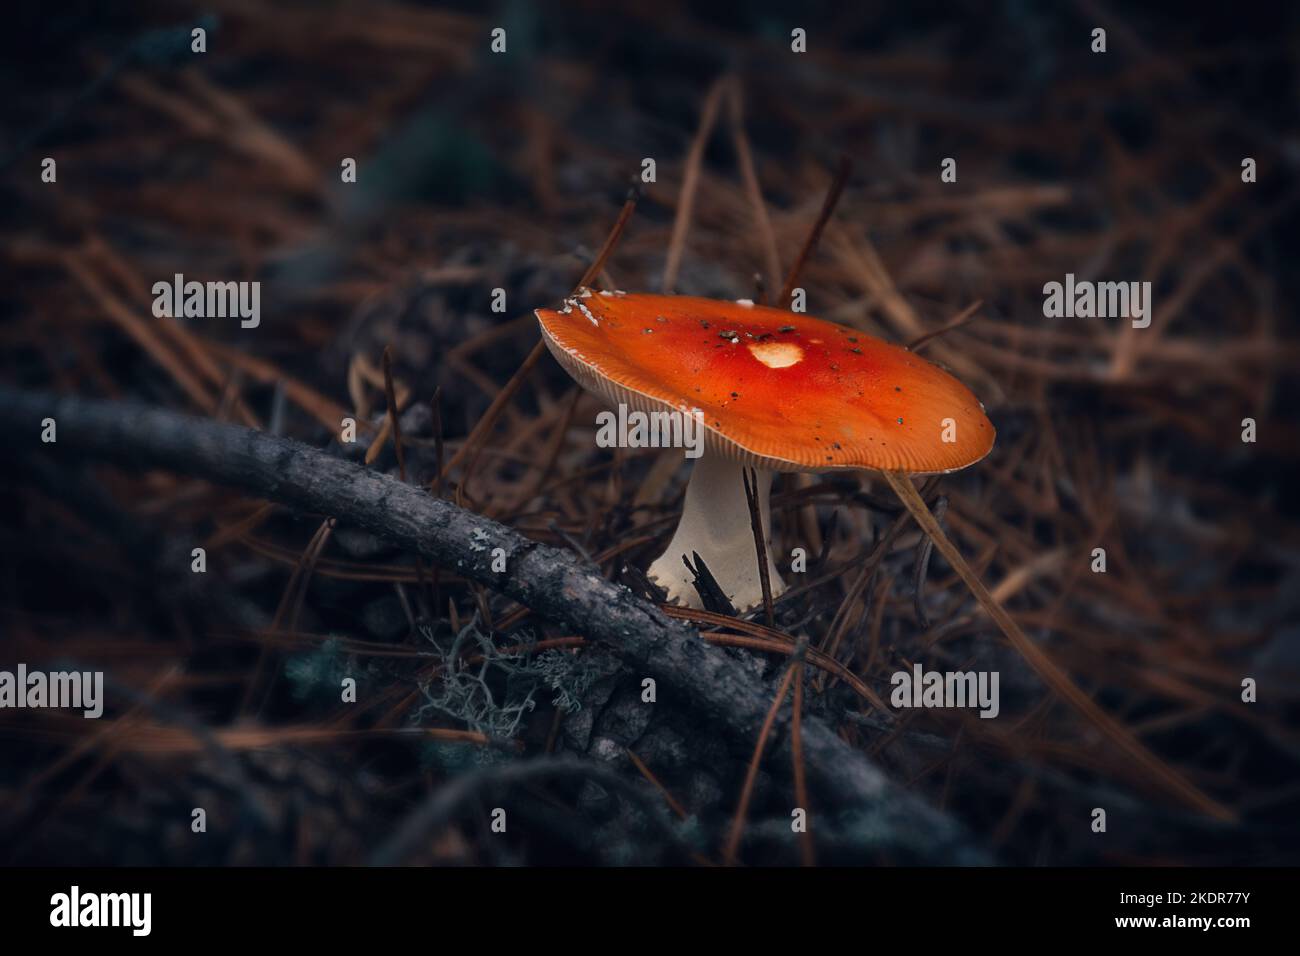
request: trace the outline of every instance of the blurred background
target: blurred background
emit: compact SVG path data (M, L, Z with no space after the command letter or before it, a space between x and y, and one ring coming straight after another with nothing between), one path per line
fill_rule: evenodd
M1000 437L987 461L926 488L962 552L1029 635L1190 787L1234 812L1231 824L1187 811L1029 671L940 558L871 475L781 476L773 493L775 552L805 547L812 563L763 644L744 623L701 622L704 638L777 687L797 635L841 669L805 667L802 704L1005 865L1295 863L1300 853L1300 537L1296 459L1297 10L1290 4L948 3L545 4L217 3L20 4L2 35L0 379L7 386L134 401L271 431L397 475L382 357L388 347L409 481L589 560L633 588L675 524L687 472L679 457L595 447L596 402L544 356L475 452L438 477L538 339L532 308L555 305L594 259L633 184L642 198L599 284L736 299L779 289L817 217L842 156L853 164L837 207L801 274L810 313L904 344L963 320L923 346L983 399ZM810 837L790 833L794 770L769 753L746 786L755 742L725 738L683 700L641 705L639 680L612 656L445 569L436 573L338 517L298 513L181 475L51 459L29 437L8 436L0 485L0 669L70 662L108 674L107 713L96 722L69 711L0 710L0 862L7 864L364 864L424 799L477 774L430 839L401 848L400 862L455 864L720 863L743 796L748 805L738 860L752 863L907 863L851 821L818 817L835 795L809 792ZM930 669L999 670L1002 713L882 710L870 701L916 660ZM1117 319L1043 318L1043 283L1085 279L1152 282L1155 313L1146 330ZM152 283L185 279L261 282L261 323L154 317ZM655 803L669 827L606 780L508 778L503 768L550 752L602 763ZM519 812L506 835L489 830L501 793ZM363 423L355 446L337 441L346 415ZM191 834L191 808L207 808L208 833ZM192 547L206 548L207 574L190 573ZM1107 833L1092 832L1092 808L1108 808ZM339 700L345 676L358 680L357 703ZM41 182L42 158L57 160L57 183ZM1257 681L1258 701L1242 703L1242 679Z

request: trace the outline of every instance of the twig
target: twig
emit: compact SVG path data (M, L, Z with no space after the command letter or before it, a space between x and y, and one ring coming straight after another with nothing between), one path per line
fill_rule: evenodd
M713 728L735 740L753 740L763 721L767 692L761 679L722 652L708 647L693 630L672 620L567 552L531 541L502 525L467 512L411 486L291 440L133 404L87 400L0 388L0 425L14 435L35 435L43 418L52 416L58 423L58 443L43 445L34 439L0 444L0 456L37 453L65 460L83 457L116 462L134 469L165 468L243 489L244 493L280 502L302 511L334 515L399 547L422 555L530 607L566 629L610 646L621 659L709 716ZM961 826L896 785L824 722L809 718L804 725L803 746L809 774L829 803L872 815L867 847L900 860L974 864L989 862ZM506 558L506 572L493 571L493 551L499 547Z
M779 308L789 308L794 288L807 259L817 244L824 228L831 216L851 172L852 164L847 156L841 156L837 170L818 217L788 274L784 285L774 304Z
M382 355L382 367L389 423L393 434L394 447L399 469L399 481L406 482L406 460L397 398L392 371L392 350L390 345L385 345ZM438 599L437 587L428 584L425 577L423 559L417 555L414 561L418 591L429 603L429 611L436 614ZM404 592L400 584L394 583L399 596L405 604ZM415 631L415 620L411 619L411 630ZM302 593L305 596L305 587Z
M787 668L769 707L757 740L746 775L724 854L724 860L727 865L735 865L738 861L739 850L749 806L762 755L779 709L787 694L796 670L795 660Z
M463 490L478 458L479 449L487 434L495 425L498 418L546 352L546 346L540 339L532 349L503 388L499 392L441 473L441 479L445 480L461 461L472 454L458 487Z
M399 470L399 478L402 482L406 482L405 456L398 407L391 366L392 361L391 346L385 345L382 354L382 366L387 406L387 413L394 442L394 448Z
M700 624L710 624L720 628L727 628L751 637L741 644L725 635L714 632L701 633L701 637L708 641L767 650L778 650L790 654L799 642L790 635L754 622L699 609L662 605L659 609L668 617ZM809 647L804 654L808 662L847 684L860 696L874 707L886 721L894 719L881 697L860 678L842 664L815 648Z
M943 326L922 335L909 342L905 347L914 352L918 351L931 340L968 324L977 318L976 312L983 304L983 300L976 300Z
M918 622L922 629L928 629L930 625L924 606L924 586L928 571L930 557L933 547L933 539L927 535L922 539L918 550L914 573L914 608ZM939 497L932 512L936 522L941 527L947 509L948 501L946 497Z
M693 212L695 195L699 180L704 151L716 121L722 99L728 88L730 78L725 76L718 79L711 88L706 98L699 126L688 154L683 182L670 240L662 283L663 293L674 293L685 245L685 239Z
M620 239L625 228L639 201L639 191L633 187L628 193L621 211L597 256L590 264L577 285L578 289L588 287L603 270L607 261Z
M643 761L631 748L625 748L626 754L637 769L647 781L659 791L675 814L682 820L686 820L689 815L686 810Z
M779 258L775 237L754 166L753 156L744 127L744 94L742 85L738 77L733 77L729 99L729 118L738 161L746 193L752 208L764 255L766 274L756 273L756 302L766 304L766 290L769 285L774 289L781 276Z
M713 612L735 618L738 612L715 578L698 552L692 552L693 563L686 555L682 555L683 563L693 576L693 584L705 608Z
M499 416L545 353L546 349L544 342L539 340L507 383L497 395L452 459L440 473L444 480L455 467L473 451L473 456L468 458L469 463L460 483L462 491L477 461L480 446ZM630 191L618 218L599 253L584 273L578 284L578 288L586 287L603 268L606 261L619 239L637 203L638 195L635 189Z
M768 564L769 559L759 503L757 485L758 479L756 470L747 468L742 473L742 477L749 510L757 557L760 583L767 625L772 628L775 624L774 611Z
M921 496L905 473L887 471L882 473L900 499L968 587L976 599L999 627L1012 645L1054 691L1126 753L1136 764L1150 773L1159 789L1175 797L1183 804L1222 821L1231 822L1237 818L1233 811L1203 793L1189 781L1145 747L1131 732L1103 710L1074 683L1037 644L1033 643L988 591L934 518Z
M808 825L811 815L802 746L802 721L804 669L803 659L799 658L795 664L793 683L794 689L792 708L791 744L796 803L805 814L805 825L800 835L801 858L804 866L815 866L814 842ZM808 649L807 641L802 641L797 650L797 654Z

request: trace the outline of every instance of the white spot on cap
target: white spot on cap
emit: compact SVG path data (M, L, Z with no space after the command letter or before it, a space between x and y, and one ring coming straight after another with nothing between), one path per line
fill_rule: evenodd
M593 325L599 326L599 322L595 316L585 304L579 299L587 297L585 293L584 295L566 300L566 303L570 306L576 307Z
M752 308L754 304L753 300L749 299L739 299L735 301L737 304L747 308Z
M792 366L801 361L804 355L803 350L796 344L789 342L755 342L746 346L756 359L769 368L778 369Z

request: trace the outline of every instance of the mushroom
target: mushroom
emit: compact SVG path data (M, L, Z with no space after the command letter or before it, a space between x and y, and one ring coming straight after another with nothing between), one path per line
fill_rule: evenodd
M897 474L949 473L977 462L991 450L996 433L975 396L951 375L907 350L829 321L770 307L686 296L633 294L579 288L558 310L536 309L544 342L574 381L608 401L644 412L697 413L703 427L703 454L689 479L681 520L666 550L647 573L676 603L702 607L685 559L697 552L735 608L744 612L763 601L756 550L742 473L747 466L758 471L757 493L763 528L770 535L769 496L773 472L867 469ZM773 598L786 589L766 544L765 550Z

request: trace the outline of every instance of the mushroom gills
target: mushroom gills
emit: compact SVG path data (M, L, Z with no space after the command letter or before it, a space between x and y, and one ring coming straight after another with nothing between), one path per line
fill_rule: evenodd
M695 464L686 491L682 517L667 550L649 567L648 577L667 592L670 601L698 609L704 608L692 576L682 559L697 552L737 611L743 612L762 604L762 589L751 521L743 480L743 464L710 448ZM757 469L757 490L764 535L764 556L768 562L769 584L774 599L787 588L770 557L770 494L772 471Z

